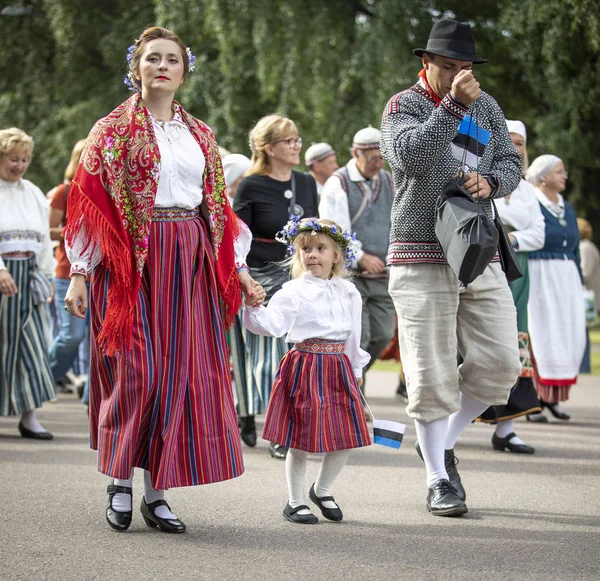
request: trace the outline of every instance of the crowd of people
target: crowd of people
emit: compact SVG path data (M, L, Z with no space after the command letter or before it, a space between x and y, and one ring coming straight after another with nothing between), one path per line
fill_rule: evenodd
M249 132L250 157L220 149L211 129L175 101L175 92L193 71L195 57L172 30L148 27L129 49L127 82L135 94L95 124L87 138L76 142L61 183L45 195L24 177L33 155L33 139L19 128L0 129L0 416L19 416L18 429L24 439L52 440L35 411L62 391L76 362L86 379L81 395L89 414L91 447L98 452L98 471L110 477L106 520L113 530L128 530L133 517L133 469L144 470L144 488L140 509L147 526L175 534L187 530L165 499L166 489L224 481L244 473L242 442L253 448L258 441L256 416L266 414L263 432L272 458L284 460L289 495L283 517L300 525L317 523L303 488L309 453L323 454L320 470L307 496L327 519L338 522L344 517L332 489L353 448L371 445L365 378L369 367L385 352L396 351L403 365L400 387L417 435L416 450L426 466L427 507L434 516L457 516L467 512L466 492L457 469L455 442L473 420L494 424L492 449L532 455L536 450L516 435L513 420L523 415L531 422L548 422L544 409L563 422L570 419L563 406L580 371L589 373L590 343L585 324L596 322L595 298L600 299L600 253L592 241L591 227L562 196L569 178L562 159L544 154L528 164L526 127L519 120L506 120L494 98L482 90L472 68L487 61L477 55L470 25L443 19L433 26L426 48L413 50L423 64L415 84L390 98L379 128L358 126L350 147L350 160L340 168L336 150L326 142L310 144L304 155L305 172L299 171L303 142L294 120L275 114L263 116ZM464 284L448 262L436 234L436 204L442 190L454 181L490 220L500 219L522 276L509 283L500 252L474 281Z

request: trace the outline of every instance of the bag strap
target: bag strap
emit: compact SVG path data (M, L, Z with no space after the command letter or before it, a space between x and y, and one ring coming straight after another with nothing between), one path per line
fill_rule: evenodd
M349 186L347 178L345 174L348 170L345 167L338 170L333 174L340 180L342 187L347 196L349 193ZM358 220L364 211L368 203L368 196L363 194L363 198L359 207L355 215L350 220L352 226Z

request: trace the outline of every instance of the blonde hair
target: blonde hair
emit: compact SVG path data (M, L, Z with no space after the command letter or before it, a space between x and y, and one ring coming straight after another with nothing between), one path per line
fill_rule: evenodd
M145 44L156 39L161 39L170 40L176 43L180 49L183 61L184 68L183 81L185 81L189 73L189 59L186 46L176 34L167 28L155 26L145 29L140 37L135 40L134 47L129 64L129 78L134 86L141 92L141 81L136 77L139 73L139 64L144 51Z
M74 147L71 154L70 160L65 170L64 175L64 181L71 181L75 173L81 157L84 148L86 143L86 139L82 139L77 142Z
M326 241L332 245L338 259L332 266L331 277L350 278L351 274L345 265L345 256L343 247L325 230L319 231L312 230L301 232L296 236L293 243L295 253L283 262L289 267L291 278L299 278L305 271L301 262L300 253L301 248L310 241L314 241L316 236L316 241ZM320 225L330 226L334 226L341 231L341 228L333 221L325 219L315 219L310 218L301 220L300 225L304 223L315 221Z
M0 156L3 156L11 152L21 151L25 152L29 155L31 155L34 147L34 142L33 138L20 129L15 127L5 129L0 131Z
M577 218L577 222L580 238L580 239L584 240L586 239L591 240L593 236L593 230L591 225L589 221L583 218Z
M249 137L249 145L252 153L251 162L251 166L245 175L268 175L270 172L270 166L269 157L266 151L266 145L272 145L277 141L290 135L299 133L294 121L276 114L272 114L261 118L250 132Z

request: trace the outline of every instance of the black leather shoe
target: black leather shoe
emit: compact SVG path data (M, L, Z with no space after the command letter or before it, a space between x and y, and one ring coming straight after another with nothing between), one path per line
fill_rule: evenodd
M327 519L333 521L338 522L342 521L343 517L343 513L339 507L332 509L333 508L328 508L323 505L323 502L330 501L335 503L335 500L333 496L321 497L317 497L314 487L314 482L309 492L309 497L313 503L317 505L321 511L322 515Z
M166 506L169 511L171 510L166 501L161 499L147 505L144 497L141 503L140 510L146 525L151 528L157 528L161 531L167 533L184 533L186 530L186 525L178 519L164 519L155 515L155 509L160 506Z
M283 511L283 516L288 520L295 523L304 524L314 524L318 523L318 518L313 514L306 515L302 515L296 514L301 510L305 509L310 511L309 506L303 505L293 508L288 503Z
M257 442L257 436L254 416L247 416L245 417L240 417L239 422L240 432L241 438L246 445L250 447L255 447Z
M466 499L466 492L462 484L461 479L456 467L459 461L457 457L454 454L454 449L449 450L445 450L445 454L444 459L446 471L448 474L450 483L454 488L459 498L464 502ZM424 461L419 442L415 441L415 447L417 452L421 459Z
M53 440L53 435L47 431L41 432L34 432L25 427L20 421L18 427L21 437L26 438L41 440Z
M511 439L517 435L514 433L510 433L507 437L503 438L498 437L494 432L492 439L492 445L494 450L499 451L503 451L506 449L513 453L524 454L534 454L536 450L532 447L524 444L514 444L510 443L510 439Z
M277 444L271 442L269 445L269 452L272 457L276 459L285 459L288 451L288 447Z
M556 418L561 420L566 421L570 419L570 415L564 412L556 410L555 407L556 404L551 404L540 399L540 403L542 407L548 409L552 415Z
M530 422L537 423L548 423L548 418L545 416L540 412L539 413L531 414L527 414L526 416L526 420Z
M120 493L127 494L132 496L132 488L112 484L107 487L107 491L109 498L109 503L106 512L106 519L111 528L118 531L125 531L130 527L132 520L132 511L123 512L114 510L112 506L112 501L115 494Z
M440 479L433 486L429 488L427 499L427 508L434 516L459 516L468 512L467 505L460 499L455 490L448 480Z

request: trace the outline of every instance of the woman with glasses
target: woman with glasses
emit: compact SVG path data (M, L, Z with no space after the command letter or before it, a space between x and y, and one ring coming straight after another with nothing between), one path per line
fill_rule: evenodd
M554 155L542 155L535 159L526 173L526 177L535 187L538 200L545 219L545 244L543 248L529 254L530 294L528 313L530 339L538 377L538 392L542 408L547 408L556 419L567 420L571 417L561 409L560 403L568 400L570 387L575 384L586 344L585 317L580 262L578 225L574 209L562 196L568 177L563 161ZM547 418L541 413L527 416L529 420L545 422Z
M253 238L247 261L252 277L263 286L267 293L267 302L288 278L288 272L280 263L286 256L286 246L275 240L275 236L288 221L291 214L306 218L318 216L318 198L315 180L311 176L294 170L300 163L302 140L293 121L278 115L269 115L259 120L250 133L251 165L237 191L234 202L234 211L250 228ZM266 412L275 373L280 360L288 349L284 339L258 336L242 328L237 321L236 326L236 340L233 348L235 365L241 380L236 382L242 440L249 446L256 445L255 415ZM272 456L279 459L285 458L287 450L280 446L271 443L269 450Z

